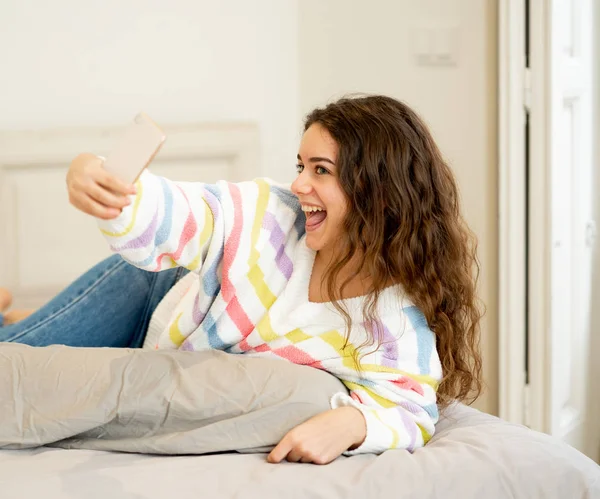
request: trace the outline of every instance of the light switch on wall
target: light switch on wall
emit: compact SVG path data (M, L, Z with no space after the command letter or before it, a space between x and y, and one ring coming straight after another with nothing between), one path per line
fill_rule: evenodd
M417 65L424 66L454 66L458 65L458 53L459 29L457 25L428 24L415 27L412 33L412 44L414 57Z

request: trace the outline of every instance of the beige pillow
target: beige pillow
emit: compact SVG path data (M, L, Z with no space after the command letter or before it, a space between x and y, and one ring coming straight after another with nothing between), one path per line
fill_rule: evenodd
M335 377L314 368L295 365L287 361L229 354L219 351L192 352L52 346L39 348L5 342L0 348L0 448L14 449L48 445L63 447L165 454L198 454L230 450L249 451L270 449L292 428L313 416L330 408L330 396L346 388Z

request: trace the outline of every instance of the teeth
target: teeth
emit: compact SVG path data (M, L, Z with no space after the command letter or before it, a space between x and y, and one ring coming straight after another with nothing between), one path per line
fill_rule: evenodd
M306 206L302 206L302 210L305 212L309 212L324 211L322 208L318 207Z

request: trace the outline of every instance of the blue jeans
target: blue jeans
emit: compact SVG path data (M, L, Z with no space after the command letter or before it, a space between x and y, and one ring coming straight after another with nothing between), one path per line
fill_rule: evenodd
M142 270L126 262L118 255L113 255L89 270L48 303L25 319L15 324L0 327L0 342L14 342L37 346L56 344L80 347L126 347L137 348L142 347L151 316L158 304L175 283L189 271L180 267L156 273Z

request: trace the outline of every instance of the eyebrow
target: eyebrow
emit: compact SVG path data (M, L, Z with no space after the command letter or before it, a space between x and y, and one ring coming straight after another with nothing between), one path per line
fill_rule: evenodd
M335 166L335 163L331 160L325 157L311 157L310 159L309 157L309 162L314 162L312 163L319 162L327 162ZM301 154L297 154L297 159L301 161L303 161L300 155Z

